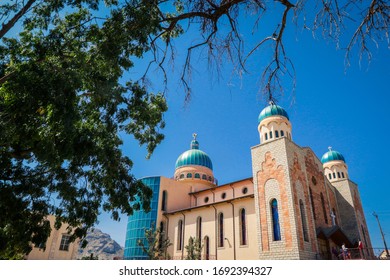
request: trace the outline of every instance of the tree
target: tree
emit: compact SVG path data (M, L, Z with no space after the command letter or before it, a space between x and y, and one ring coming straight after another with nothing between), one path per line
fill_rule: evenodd
M168 247L172 245L169 239L161 228L156 229L153 225L150 229L145 229L145 238L138 240L138 245L142 248L143 252L147 255L149 260L162 260L171 259L167 251Z
M145 86L133 81L121 81L122 74L133 66L133 60L149 50L149 35L158 33L159 27L156 10L146 3L142 6L130 4L118 5L117 1L106 1L109 10L100 18L99 1L95 0L31 1L8 1L0 5L1 30L0 63L0 258L8 259L14 256L28 254L33 246L45 243L50 233L50 225L46 217L50 214L56 215L56 228L66 222L73 239L85 237L87 230L95 224L100 211L110 211L114 220L119 220L119 213L131 214L142 207L148 211L151 191L131 174L132 162L128 156L122 154L120 132L131 133L138 142L147 146L148 157L163 138L160 129L164 128L163 113L168 109L163 94L148 92ZM21 30L18 34L13 28Z
M201 254L203 246L201 243L201 239L197 238L190 237L188 243L188 244L185 248L187 252L186 260L201 260Z
M390 7L387 0L322 0L315 3L304 0L209 0L177 1L157 0L133 0L129 1L109 0L10 0L0 4L0 129L0 248L0 259L28 253L33 245L45 243L51 228L45 217L51 213L57 217L56 228L66 221L73 239L85 237L87 229L94 225L101 210L110 212L116 221L121 213L131 214L141 207L148 210L150 199L150 189L146 187L131 174L132 160L121 152L121 132L131 134L141 144L146 144L149 156L164 137L160 131L164 126L163 113L168 109L163 94L149 92L145 84L150 66L157 65L167 80L166 67L169 58L175 58L174 39L190 30L196 30L200 39L187 47L181 78L188 100L191 94L189 80L192 68L191 60L196 50L206 50L210 61L218 65L227 58L231 61L239 73L246 71L246 62L252 54L263 47L270 47L273 51L262 72L262 87L268 99L273 101L283 89L283 84L287 77L295 78L293 64L285 47L285 34L292 23L314 33L319 32L346 49L347 64L352 50L356 45L369 60L371 46L388 38ZM276 26L253 46L246 50L240 28L241 19L254 21L254 32L263 26L262 17L272 11L280 17ZM124 73L133 67L136 59L140 59L147 53L151 53L153 57L144 77L124 80ZM346 24L355 30L346 41L343 37Z

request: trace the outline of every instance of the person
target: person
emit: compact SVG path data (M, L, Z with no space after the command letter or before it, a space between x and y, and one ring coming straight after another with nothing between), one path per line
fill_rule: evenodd
M350 257L348 249L345 245L345 243L343 243L342 246L343 258L346 259L350 259Z

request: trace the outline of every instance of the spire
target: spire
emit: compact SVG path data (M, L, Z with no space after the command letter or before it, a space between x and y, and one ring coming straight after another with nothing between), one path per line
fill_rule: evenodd
M197 133L193 133L193 140L191 142L190 148L193 149L199 149L199 143L196 139L197 135Z

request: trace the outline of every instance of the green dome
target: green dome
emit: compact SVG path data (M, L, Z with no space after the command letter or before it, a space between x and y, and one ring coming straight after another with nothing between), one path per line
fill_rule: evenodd
M175 169L185 166L197 165L206 167L212 170L213 170L212 163L210 157L204 152L200 150L199 149L199 142L195 139L194 138L191 142L191 149L181 154L178 158L176 162Z
M330 149L329 151L322 156L321 161L324 164L330 161L339 160L346 162L342 154L336 151Z
M281 107L277 105L273 104L270 105L263 109L259 115L258 120L259 123L263 120L269 117L274 116L282 116L288 119L289 121L289 118L287 112Z

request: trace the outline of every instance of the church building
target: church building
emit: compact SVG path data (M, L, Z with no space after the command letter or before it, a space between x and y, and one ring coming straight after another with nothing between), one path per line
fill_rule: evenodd
M189 149L180 155L176 162L174 175L171 179L162 176L145 178L141 180L153 190L153 195L150 212L136 211L128 220L124 259L143 259L147 258L137 242L144 237L145 230L154 226L160 227L162 234L172 242L166 253L173 259L185 259L187 254L186 248L190 237L200 239L202 246L202 260L286 259L290 260L307 259L333 259L337 257L331 253L339 250L343 244L349 248L356 248L360 241L364 248L372 248L357 184L349 179L348 167L342 154L329 148L320 160L309 147L299 147L292 139L292 127L287 112L278 105L272 103L261 111L258 120L258 129L261 143L251 148L252 164L252 177L220 185L214 177L212 159L201 149L195 133ZM361 258L373 258L372 249L365 249Z

